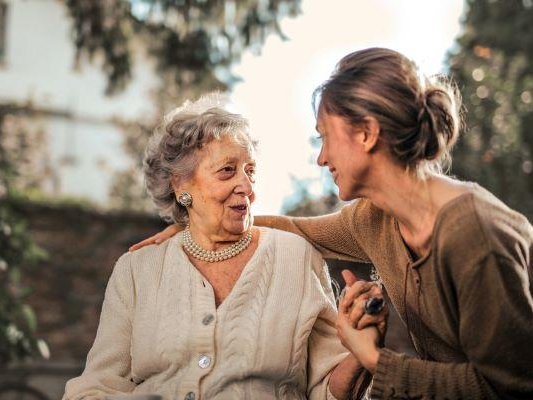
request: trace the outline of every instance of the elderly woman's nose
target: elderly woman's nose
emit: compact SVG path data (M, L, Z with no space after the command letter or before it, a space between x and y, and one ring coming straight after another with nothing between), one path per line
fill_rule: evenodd
M237 188L236 186L236 191L245 195L249 195L254 192L253 191L253 183L252 178L244 171L239 174L239 178Z

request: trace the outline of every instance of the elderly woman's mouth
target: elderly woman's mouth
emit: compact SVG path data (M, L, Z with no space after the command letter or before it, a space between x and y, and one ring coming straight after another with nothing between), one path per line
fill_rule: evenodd
M248 210L248 206L246 204L242 204L240 205L236 205L228 207L237 213L242 215L247 214Z

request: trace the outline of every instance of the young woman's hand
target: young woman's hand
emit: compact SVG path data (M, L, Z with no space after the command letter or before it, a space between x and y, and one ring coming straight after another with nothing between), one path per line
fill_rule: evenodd
M375 326L370 326L360 330L353 328L348 315L350 310L340 309L336 324L337 328L337 333L343 345L357 358L364 368L374 374L376 369L379 357L379 344L381 336L378 330Z
M177 233L183 229L177 224L172 224L174 225L170 225L162 231L140 242L135 244L129 248L130 252L137 250L145 246L153 244L159 244L165 241L173 236Z
M386 304L379 313L372 315L365 312L365 304L371 298L376 298L383 299L383 294L380 288L376 284L357 279L354 274L346 270L341 273L346 282L346 291L339 304L339 313L337 321L337 329L338 335L342 343L361 363L364 367L374 374L379 356L379 344L383 339L386 332L386 322L388 314L388 310Z
M343 270L342 275L346 283L345 292L339 303L339 309L348 310L347 317L349 322L352 327L360 330L373 325L376 326L383 338L386 332L388 312L387 304L385 302L382 310L378 313L373 315L365 313L365 304L371 298L375 298L384 301L382 290L375 283L362 280L358 280L356 276L349 270Z

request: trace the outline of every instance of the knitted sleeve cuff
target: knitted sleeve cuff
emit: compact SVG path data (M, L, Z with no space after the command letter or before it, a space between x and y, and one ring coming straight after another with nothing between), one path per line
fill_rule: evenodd
M402 373L403 368L402 368L405 355L399 354L385 348L379 350L379 357L377 367L373 379L371 394L372 399L376 398L377 399L387 398L389 394L397 392L394 387L404 387L405 381L403 383L405 374Z

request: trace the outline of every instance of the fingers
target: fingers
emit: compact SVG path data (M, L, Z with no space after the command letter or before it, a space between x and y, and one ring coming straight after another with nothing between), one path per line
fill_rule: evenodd
M173 224L168 226L160 233L160 234L163 240L163 241L173 236L177 233L183 230L178 224Z
M355 299L360 297L360 296L376 287L376 285L370 282L359 280L351 285L351 286L347 288L344 296L340 303L345 303L346 307L348 308L351 306Z
M135 244L129 248L130 252L137 250L148 245L159 244L165 241L173 236L182 229L176 224L172 224L174 225L170 225L162 231L140 242Z
M335 326L336 324L337 335L340 339L344 346L347 347L345 341L346 337L353 328L350 323L346 314L340 313L339 312L336 322Z
M354 328L355 328L359 325L358 324L361 319L365 314L364 307L365 299L361 297L357 301L353 303L351 310L348 317L350 325Z
M385 320L377 325L377 329L378 329L383 339L385 337L387 330L387 322L385 317Z
M345 294L343 298L342 296L338 306L339 308L339 315L341 314L345 315L349 314L351 305L353 303L350 303L344 300Z
M386 324L388 313L388 309L386 304L384 308L380 313L375 315L363 314L358 321L356 327L358 329L363 329L369 326L374 325L379 327L382 324Z
M373 297L378 298L383 298L381 289L376 285L372 283L363 281L358 281L348 289L344 297L339 304L339 312L345 314L349 321L352 327L359 329L372 325L377 325L385 321L388 314L388 310L386 306L378 314L372 315L366 314L365 305L367 300Z
M139 249L146 246L157 243L156 240L159 234L156 234L140 242L135 244L129 248L130 253L131 252Z
M341 273L344 280L346 284L346 286L352 286L358 279L354 273L349 270L343 270Z

